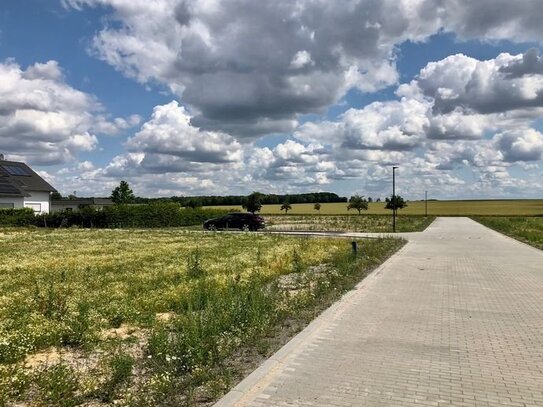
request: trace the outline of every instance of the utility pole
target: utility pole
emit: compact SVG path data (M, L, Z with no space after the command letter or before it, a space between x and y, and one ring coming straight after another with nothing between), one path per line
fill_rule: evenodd
M429 216L428 215L428 191L425 191L425 217Z
M395 185L395 170L400 167L394 166L392 167L393 171L393 187L392 204L393 210L392 208L393 214L393 232L396 232L396 204Z

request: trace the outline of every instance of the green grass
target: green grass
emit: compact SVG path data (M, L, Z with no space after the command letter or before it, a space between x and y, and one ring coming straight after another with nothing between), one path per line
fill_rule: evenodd
M15 404L46 406L106 405L142 406L207 405L230 388L232 384L258 360L268 355L292 334L403 244L399 239L361 240L363 256L355 259L350 252L350 242L342 239L295 238L260 234L230 234L197 232L177 229L157 230L96 230L74 229L48 230L8 229L0 232L0 407Z
M484 225L509 236L529 244L539 249L543 250L543 217L474 217L474 219Z
M543 200L460 200L456 201L428 201L428 214L432 216L483 216L487 215L502 216L524 216L543 215ZM323 203L320 212L321 215L343 215L357 213L347 210L347 203ZM425 215L425 209L424 201L409 201L407 208L397 211L401 215ZM298 215L319 214L319 211L314 210L314 204L292 204L292 210L287 214ZM385 210L383 202L374 202L369 204L369 209L362 214L371 215L382 215L386 214L390 215L390 210ZM281 205L264 205L262 209L262 214L266 215L281 214L280 209ZM214 208L242 210L242 207L228 206L219 206Z
M392 233L392 217L380 215L363 215L341 216L327 215L329 216L303 215L282 216L278 215L270 215L266 217L267 225L266 230L309 231L333 231L356 232L369 232ZM396 232L412 232L423 231L436 217L430 217L426 218L422 216L398 216L396 222Z

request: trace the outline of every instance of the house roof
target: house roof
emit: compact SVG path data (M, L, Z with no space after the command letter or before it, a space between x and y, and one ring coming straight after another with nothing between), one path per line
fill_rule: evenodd
M30 192L55 192L57 190L48 183L28 166L25 163L5 160L0 160L0 196L30 196Z
M5 177L0 174L0 196L18 197L22 197L29 196L29 194L24 192L19 188L11 182L9 178Z

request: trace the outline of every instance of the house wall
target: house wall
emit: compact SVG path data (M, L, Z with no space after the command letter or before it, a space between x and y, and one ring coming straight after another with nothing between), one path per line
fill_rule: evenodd
M16 209L20 209L24 207L24 201L22 197L0 197L0 204L13 204L13 208ZM4 206L5 205L0 205L0 208Z
M62 203L56 202L52 204L51 209L53 212L60 211L68 209L70 209L73 211L78 211L79 209L79 204L70 204L69 201L62 201Z
M28 191L31 196L24 198L24 207L32 207L39 204L40 206L40 211L37 211L37 213L50 213L50 192L38 192Z

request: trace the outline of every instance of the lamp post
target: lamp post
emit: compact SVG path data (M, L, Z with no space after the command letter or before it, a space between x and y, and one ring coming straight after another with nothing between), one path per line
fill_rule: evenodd
M428 215L428 200L427 202L428 196L428 191L425 191L425 217L429 216Z
M400 167L394 166L392 167L393 171L393 187L392 204L393 210L392 208L393 214L393 232L396 232L396 207L395 188L395 170L399 168Z

